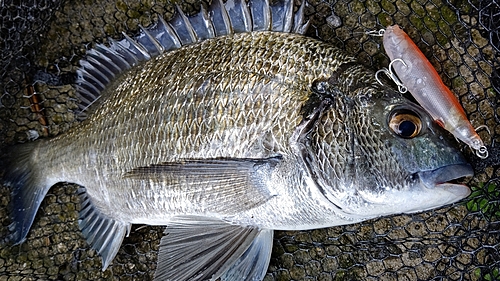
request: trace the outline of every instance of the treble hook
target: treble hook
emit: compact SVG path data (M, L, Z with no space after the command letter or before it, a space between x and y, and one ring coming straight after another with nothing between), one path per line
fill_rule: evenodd
M483 145L479 147L480 148L476 150L475 153L479 158L484 159L488 158L489 154L487 149L486 146Z
M390 72L387 68L383 68L379 70L375 73L375 78L380 85L384 85L379 79L378 77L379 73L383 72L384 73L385 73L389 78L391 74Z
M489 155L486 146L482 145L478 148L476 149L475 149L471 147L471 149L475 150L475 154L480 158L484 159L488 157ZM490 135L491 135L491 131L489 130L488 126L484 125L481 125L476 128L475 129L476 132L481 129L485 129L488 133ZM482 142L480 143L482 144Z
M383 68L379 70L375 73L375 77L376 81L382 85L384 84L379 80L378 75L382 72L388 76L398 87L399 92L402 93L406 93L408 90L406 86L402 83L394 72L392 72L392 66L395 61L399 61L402 62L405 67L407 67L406 63L401 59L397 59L393 60L389 65L389 69L385 68Z
M390 78L395 82L398 87L399 92L404 94L405 93L408 91L407 87L402 83L394 72L392 72L394 62L399 61L406 67L408 67L407 65L402 59L398 58L390 62L389 67L389 73L391 74Z
M489 133L487 134L491 135L491 132L488 126L486 125L481 125L476 128L475 129L476 133L477 132L481 129L484 129Z

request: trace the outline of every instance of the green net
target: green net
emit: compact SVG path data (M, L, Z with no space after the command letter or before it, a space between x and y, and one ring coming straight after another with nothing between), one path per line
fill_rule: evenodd
M452 206L417 214L391 216L352 225L310 231L276 232L271 263L265 280L500 280L500 167L500 109L498 105L500 90L500 2L484 0L309 0L305 15L311 24L307 35L329 42L358 57L360 62L375 70L387 66L389 61L381 46L381 39L365 34L392 24L401 25L433 64L445 82L458 97L474 126L486 125L488 129L478 131L489 149L490 157L484 160L477 158L469 148L462 147L464 154L473 166L476 174L468 183L473 191L470 197ZM167 19L172 16L174 5L167 1L106 0L96 1L20 0L0 0L0 140L5 145L40 137L50 137L63 133L78 122L72 111L78 106L73 84L78 62L96 43L107 42L108 38L122 39L121 32L136 36L140 25L147 26L154 23L159 15ZM52 188L43 202L27 239L22 245L14 246L7 244L9 189L0 187L0 280L151 280L155 271L158 246L164 227L134 226L109 269L102 272L101 259L84 241L77 224L79 204L75 185L59 184ZM189 0L176 3L189 14L197 11L200 2Z

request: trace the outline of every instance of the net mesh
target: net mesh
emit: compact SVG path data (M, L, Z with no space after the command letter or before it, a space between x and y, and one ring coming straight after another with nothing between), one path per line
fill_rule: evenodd
M498 105L500 90L500 2L487 0L312 0L305 11L312 24L307 34L331 43L358 57L360 62L376 70L387 66L389 61L382 48L380 38L367 35L367 31L377 30L394 23L402 26L433 64L445 82L458 96L474 127L487 126L478 132L489 148L490 158L481 161L467 147L462 150L477 173L468 183L474 190L470 197L452 206L417 214L391 216L352 225L310 231L276 232L271 264L264 280L500 280L500 188L500 152L497 145L500 140L500 109ZM73 113L77 102L73 83L78 62L95 43L105 42L110 38L121 39L121 31L131 35L137 34L140 25L147 26L156 21L158 14L168 19L172 16L174 5L167 1L104 0L98 1L20 0L4 0L0 5L0 139L4 145L35 138L55 136L67 130L78 122ZM101 259L85 242L77 226L79 204L75 185L59 184L52 188L43 202L27 239L23 244L15 246L6 243L9 222L7 206L10 196L7 187L0 188L0 280L149 280L153 277L162 227L134 226L109 269L102 272ZM177 3L188 13L195 12L200 2L189 0Z

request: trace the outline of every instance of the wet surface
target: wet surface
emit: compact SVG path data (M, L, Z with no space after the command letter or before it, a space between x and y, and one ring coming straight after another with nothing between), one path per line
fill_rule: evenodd
M366 35L366 31L376 30L395 23L402 26L436 68L444 81L458 97L474 126L486 125L491 133L484 129L478 132L490 150L490 158L481 161L467 148L463 147L464 153L474 167L476 175L468 184L474 188L471 197L453 206L418 214L387 217L347 226L299 232L276 232L271 263L265 280L489 280L500 279L500 192L497 187L500 177L498 143L500 139L499 79L500 55L498 48L498 30L500 3L473 1L375 1L339 0L330 2L310 1L305 13L312 23L307 35L329 42L358 57L360 62L376 70L387 66L389 62L383 51L380 38ZM131 36L137 33L139 24L146 26L156 21L158 13L168 19L175 7L167 1L47 1L4 1L0 6L0 139L3 144L11 144L37 137L49 137L63 133L78 122L72 111L76 108L77 101L72 83L79 60L95 42L106 42L108 37L120 39L122 30ZM102 272L101 258L84 241L77 224L79 204L75 185L59 184L52 188L43 202L25 242L15 247L7 243L9 190L5 187L0 187L0 280L152 280L159 242L163 231L162 227L134 226L109 269ZM195 11L198 4L187 1L179 4L187 13ZM32 84L40 106L35 108L28 98L34 94L27 90Z

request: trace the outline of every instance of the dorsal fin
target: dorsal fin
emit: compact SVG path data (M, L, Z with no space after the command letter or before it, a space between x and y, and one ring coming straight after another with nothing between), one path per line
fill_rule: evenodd
M180 48L185 45L196 43L208 39L231 34L256 31L266 31L289 32L304 34L309 23L303 23L305 2L303 1L297 13L293 14L293 0L281 0L274 5L270 6L268 0L250 0L248 4L241 0L229 0L224 4L219 0L214 0L207 12L202 6L199 13L188 18L178 6L174 17L168 22L159 16L157 23L147 28L142 27L139 35L133 38L124 33L124 39L117 41L109 39L110 45L99 44L93 49L88 51L86 59L80 61L81 68L77 70L77 78L76 85L80 102L77 114L80 119L85 119L87 109L96 102L107 85L120 73L143 61L148 60L165 52Z

